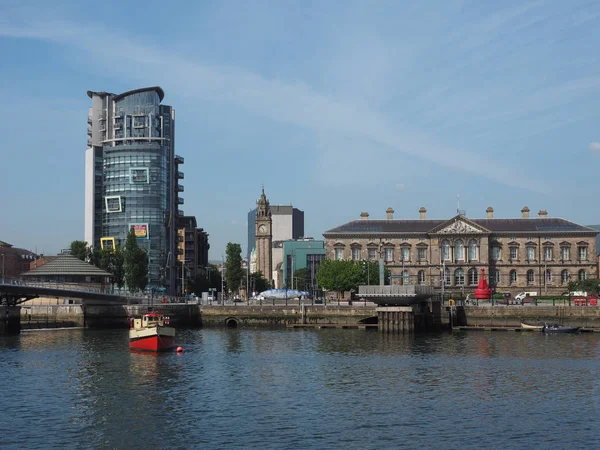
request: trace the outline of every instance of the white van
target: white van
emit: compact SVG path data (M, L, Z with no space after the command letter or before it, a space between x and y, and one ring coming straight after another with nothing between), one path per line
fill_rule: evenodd
M531 291L527 291L525 292L521 292L514 297L516 302L518 303L522 303L525 298L528 297L534 297L538 295L538 293L536 292Z

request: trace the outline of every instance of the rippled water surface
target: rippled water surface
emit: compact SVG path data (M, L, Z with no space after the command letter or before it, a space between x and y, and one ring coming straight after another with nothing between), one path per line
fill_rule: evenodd
M159 355L133 353L128 350L127 331L70 330L27 331L16 337L0 337L0 377L2 417L0 448L106 448L110 449L235 448L439 448L600 448L598 425L600 406L599 334L545 335L540 333L478 332L417 336L391 336L363 330L290 330L222 329L178 330L177 343L185 348L184 354L171 353Z

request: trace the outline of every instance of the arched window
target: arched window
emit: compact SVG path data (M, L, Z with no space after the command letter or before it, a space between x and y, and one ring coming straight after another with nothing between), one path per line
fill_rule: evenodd
M441 253L442 261L446 261L450 260L450 242L447 240L443 240L441 243Z
M464 270L461 268L459 268L455 270L454 275L454 284L458 286L463 285L464 285Z
M418 273L418 283L421 284L425 284L425 272L424 270L420 270Z
M517 283L517 271L515 270L511 270L510 273L510 284L513 285Z
M454 248L455 261L463 261L464 259L464 251L465 253L464 245L463 241L459 239L455 241Z
M586 280L586 271L584 269L580 269L578 273L578 280L582 281Z
M545 278L547 283L553 282L552 281L552 273L550 269L547 269L545 273Z
M473 268L472 268L468 270L469 284L472 285L476 285L478 282L478 274L477 269Z
M405 270L401 273L401 281L402 285L407 285L411 284L410 281L409 271Z
M478 245L476 240L472 238L469 242L468 247L468 257L469 261L477 261L478 259Z
M570 278L568 270L567 271L566 269L561 271L561 282L562 284L566 284L569 282L569 278Z
M527 273L527 283L529 284L533 284L535 281L535 275L534 270L528 270Z

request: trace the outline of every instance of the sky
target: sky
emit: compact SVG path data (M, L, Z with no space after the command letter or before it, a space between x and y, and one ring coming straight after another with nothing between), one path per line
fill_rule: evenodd
M291 205L305 211L305 234L321 240L323 232L369 213L371 219L385 219L385 209L392 206L398 219L419 219L419 207L427 207L427 218L451 218L459 205L469 218L485 217L488 205L502 218L518 217L526 204L536 217L539 210L582 224L600 223L595 181L600 155L600 62L597 49L600 43L600 2L592 1L362 1L184 1L104 2L0 0L0 131L3 139L0 145L0 240L45 254L56 253L84 235L84 155L87 137L88 90L118 93L141 87L160 85L166 93L163 102L176 109L176 153L184 157L184 214L193 215L209 234L210 260L220 260L228 241L241 244L244 255L247 244L247 212L255 207L262 185L271 204Z

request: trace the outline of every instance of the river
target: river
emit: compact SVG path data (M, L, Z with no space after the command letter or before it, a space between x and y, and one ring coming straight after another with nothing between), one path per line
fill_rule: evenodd
M600 447L597 422L600 410L599 371L599 334L547 335L536 332L462 332L422 335L385 335L374 331L352 330L203 329L178 330L177 342L185 352L156 355L133 353L128 349L127 330L95 330L73 329L23 332L18 336L0 337L0 378L2 417L1 449L95 448L100 449L287 448L291 449L326 448L362 449L431 448L439 449L490 448L531 449Z

